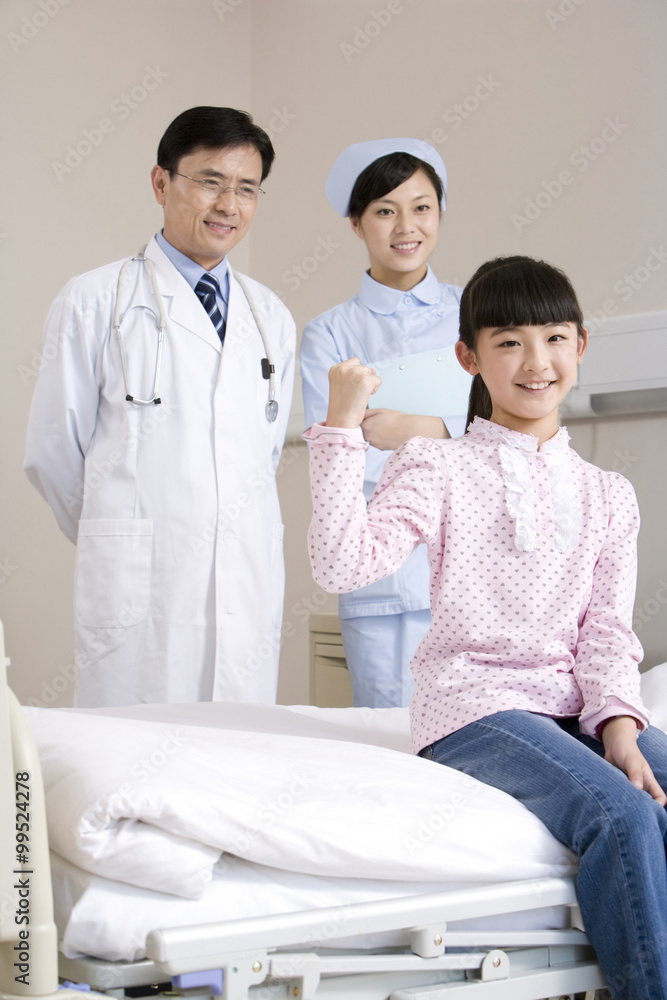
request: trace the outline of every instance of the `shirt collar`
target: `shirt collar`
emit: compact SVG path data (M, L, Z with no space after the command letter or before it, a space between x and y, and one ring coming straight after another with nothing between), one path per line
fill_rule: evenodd
M505 444L512 448L527 452L542 452L559 453L565 451L568 447L570 438L566 428L562 427L549 439L545 441L539 447L539 440L537 436L510 429L501 425L477 416L467 432L471 436Z
M395 311L406 296L412 296L424 304L432 305L438 302L440 298L440 285L429 265L425 278L417 285L408 291L397 289L384 285L372 278L368 272L364 272L359 297L362 303L373 312L384 314L389 314Z
M207 271L172 245L164 236L161 230L155 236L156 241L170 261L188 283L193 290L203 275L207 273L212 275L217 279L223 300L227 303L229 295L229 287L228 266L226 257L215 267Z

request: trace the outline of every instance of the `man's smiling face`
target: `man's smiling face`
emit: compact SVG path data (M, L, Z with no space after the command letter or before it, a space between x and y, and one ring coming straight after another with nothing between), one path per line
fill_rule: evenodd
M262 175L262 162L260 154L253 145L215 149L200 148L181 158L176 171L171 173L159 166L154 167L151 176L155 197L164 210L164 237L177 249L207 270L214 267L241 241L248 231L257 207L257 199L239 198L232 189L242 186L258 189ZM207 191L198 181L215 181L228 189L224 193Z

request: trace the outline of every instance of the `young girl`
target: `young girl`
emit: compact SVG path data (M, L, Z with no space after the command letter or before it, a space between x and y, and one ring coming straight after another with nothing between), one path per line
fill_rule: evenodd
M567 278L552 266L524 257L510 257L483 264L463 291L457 357L474 378L467 434L454 442L414 438L392 455L367 509L361 489L365 443L359 426L380 378L353 357L332 369L330 403L326 423L309 430L314 515L309 536L316 579L329 591L347 591L393 571L420 542L428 546L433 624L411 663L416 687L411 706L411 727L415 753L466 772L517 797L579 856L578 898L586 930L615 1000L667 998L667 796L667 737L650 726L640 697L638 663L643 651L631 629L636 572L637 505L632 487L622 476L590 466L569 448L567 431L558 426L558 405L573 383L588 341L579 306Z
M410 138L379 140L354 144L343 151L331 170L325 190L330 203L343 216L349 216L353 232L364 242L371 260L358 295L312 320L304 329L300 353L300 366L307 424L326 419L329 394L328 369L355 354L366 364L379 366L393 358L409 359L402 381L411 384L420 377L421 365L412 363L415 356L438 350L464 388L456 400L445 384L438 414L375 407L366 413L361 428L370 447L366 453L364 492L369 499L390 451L416 435L443 438L464 433L467 377L454 359L454 345L458 337L459 287L439 283L428 264L439 234L441 212L445 207L446 171L438 152L426 142ZM409 663L430 624L427 559L422 549L392 576L339 598L343 642L356 706L384 707L409 704L413 683ZM414 397L424 406L420 385L414 385Z

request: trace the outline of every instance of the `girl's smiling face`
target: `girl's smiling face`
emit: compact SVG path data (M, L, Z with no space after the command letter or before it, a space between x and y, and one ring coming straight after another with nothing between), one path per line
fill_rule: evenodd
M474 352L459 341L456 347L457 355L464 368L472 374L480 374L489 392L493 406L491 420L510 429L536 435L541 443L554 435L558 429L558 406L575 382L578 365L582 359L587 345L587 330L579 333L576 322L562 322L540 326L486 327L478 332Z
M350 218L353 231L366 243L370 259L370 275L377 281L388 286L405 290L413 287L426 277L428 259L435 247L439 231L440 209L437 195L433 185L423 170L418 169L412 176L382 198L370 202L360 218Z

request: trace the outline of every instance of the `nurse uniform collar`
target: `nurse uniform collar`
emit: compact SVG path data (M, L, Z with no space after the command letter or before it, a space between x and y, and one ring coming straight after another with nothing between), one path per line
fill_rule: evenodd
M447 175L444 162L433 146L423 140L408 138L397 138L366 141L351 145L342 151L335 161L327 179L325 187L326 196L333 208L343 217L347 217L351 194L357 179L362 172L376 160L392 153L405 152L427 163L435 170L443 185L442 210L446 210L446 199Z
M116 297L112 324L118 343L125 390L126 401L140 405L160 404L162 400L158 394L162 353L166 323L166 316L153 261L145 255L146 245L137 254L125 261L120 270L117 282ZM159 314L156 321L158 336L152 394L147 400L130 393L122 342L120 313L122 280L126 270L135 261L147 266L153 291ZM279 405L276 399L275 380L275 370L268 337L250 292L244 280L230 268L230 273L238 282L245 296L262 339L267 357L261 360L261 375L269 382L267 403L265 407L265 415L268 422L273 423L277 418Z

